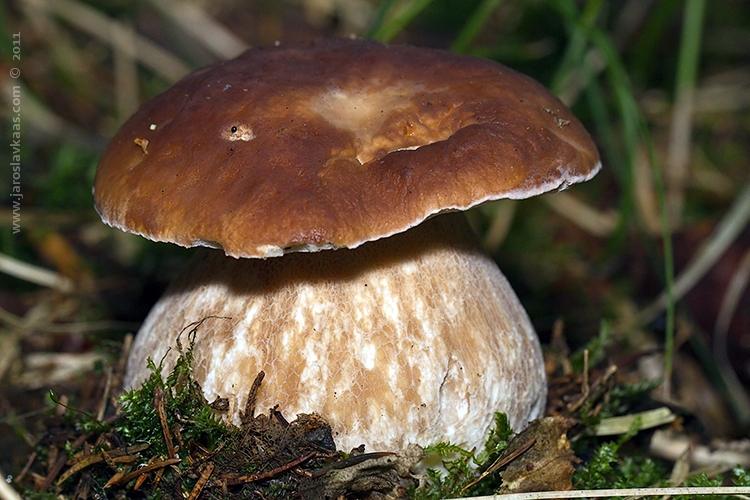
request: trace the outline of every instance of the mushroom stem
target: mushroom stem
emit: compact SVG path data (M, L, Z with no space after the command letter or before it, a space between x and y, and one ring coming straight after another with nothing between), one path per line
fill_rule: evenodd
M423 445L446 440L468 448L482 446L495 411L505 411L516 430L543 412L546 396L546 382L539 342L528 317L512 289L492 259L481 251L462 214L439 215L401 234L365 244L355 249L291 254L281 259L231 259L217 251L203 250L154 307L137 336L127 367L126 386L138 386L148 374L145 357L161 360L184 326L210 316L198 329L194 352L194 374L209 402L219 396L230 399L229 419L237 424L253 380L261 370L267 374L255 401L259 409L277 405L287 414L318 412L331 423L338 446L347 450L363 443L371 449L399 449L411 442ZM173 349L167 356L164 369L172 368L176 355Z

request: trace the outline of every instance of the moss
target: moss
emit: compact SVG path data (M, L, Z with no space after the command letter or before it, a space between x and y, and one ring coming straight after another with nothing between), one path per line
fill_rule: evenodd
M507 417L504 413L497 412L495 416L494 425L488 434L488 438L481 452L476 453L446 442L442 442L426 447L424 451L433 461L437 458L440 462L441 468L430 468L426 471L427 479L423 486L411 492L412 497L418 500L433 500L456 497L464 495L480 495L494 493L499 485L500 481L499 476L495 476L474 486L470 486L498 457L507 446L512 433Z
M586 462L580 465L576 471L573 479L576 489L593 489L661 486L666 485L667 471L661 464L640 454L635 454L622 458L619 453L624 440L617 442L608 442L600 445Z
M168 455L160 420L154 402L157 392L163 393L163 403L168 427L173 429L175 424L179 423L182 437L185 441L195 441L212 450L218 441L229 432L229 428L218 419L214 410L205 400L199 387L192 377L193 349L198 322L190 327L188 334L188 347L185 351L178 339L177 347L179 354L175 367L165 380L161 377L164 359L157 366L149 357L148 364L151 374L139 389L128 391L121 398L122 416L115 428L130 442L144 442L151 443L153 452L162 455Z

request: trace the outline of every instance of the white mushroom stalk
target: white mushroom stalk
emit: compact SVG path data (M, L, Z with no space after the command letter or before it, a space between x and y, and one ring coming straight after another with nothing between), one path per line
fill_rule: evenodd
M202 251L151 312L135 341L128 365L126 384L136 387L147 375L146 356L159 360L174 343L183 326L208 317L197 330L194 373L209 402L218 397L229 398L229 419L237 423L255 376L262 370L266 373L256 403L259 410L277 406L286 414L317 412L329 419L337 445L346 451L363 443L371 450L402 449L409 443L427 444L447 440L470 449L482 446L496 410L505 412L516 429L542 414L545 405L546 383L540 346L527 314L497 265L476 245L462 213L437 216L407 232L350 250L297 254L269 260L232 259L217 251ZM171 368L177 354L172 349L165 368Z

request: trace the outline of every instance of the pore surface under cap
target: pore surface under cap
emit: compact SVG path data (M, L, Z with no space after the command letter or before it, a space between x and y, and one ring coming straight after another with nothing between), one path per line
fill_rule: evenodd
M591 178L599 169L599 156L587 132L564 105L535 81L495 62L441 51L350 40L327 40L300 47L274 47L251 50L235 59L204 68L181 81L143 107L124 125L103 154L95 179L95 203L105 223L153 239L188 246L218 246L234 257L268 257L292 250L349 247L404 231L437 212L470 207L491 199L528 197Z

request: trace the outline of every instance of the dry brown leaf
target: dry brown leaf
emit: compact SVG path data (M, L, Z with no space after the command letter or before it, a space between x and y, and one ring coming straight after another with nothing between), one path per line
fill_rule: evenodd
M538 419L530 423L528 428L513 438L503 454L511 454L517 448L532 440L534 444L510 463L504 471L500 473L503 480L499 493L518 493L534 491L559 491L572 489L573 463L578 461L571 449L566 432L575 423L573 419L557 416Z

